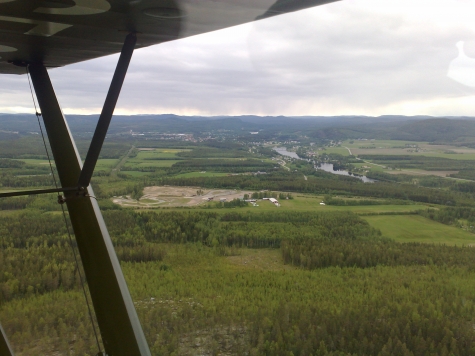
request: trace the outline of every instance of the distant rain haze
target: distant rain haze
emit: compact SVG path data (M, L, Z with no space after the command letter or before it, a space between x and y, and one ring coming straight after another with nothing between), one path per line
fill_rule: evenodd
M139 50L135 52L116 110L118 114L150 114L173 113L181 115L236 115L245 114L268 115L379 115L390 114L413 115L475 115L475 0L403 0L396 2L373 0L345 0L327 5ZM64 113L87 114L100 112L118 56L114 55L49 71ZM0 83L0 113L34 112L26 76L2 75Z

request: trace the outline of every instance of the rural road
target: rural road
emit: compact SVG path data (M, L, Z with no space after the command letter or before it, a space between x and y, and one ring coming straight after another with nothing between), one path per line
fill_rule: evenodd
M388 168L385 166L369 162L360 158L356 157L355 157L356 159L366 163L369 164L382 167L383 168ZM351 148L349 148L345 146L341 146L347 149L350 155L353 155L350 149Z
M409 171L411 170L400 169L400 171L407 172L412 174L427 175L433 175L432 173L428 173ZM386 166L373 163L367 161L357 157L355 157L356 159L371 165L378 166L383 168L387 168ZM468 180L459 178L449 177L445 177L441 176L441 178L445 178L450 179L465 181L470 181ZM351 149L345 146L341 146L347 149L350 155L352 155Z
M290 171L290 168L286 166L286 165L285 161L281 160L278 161L278 162L281 166L289 171Z
M126 162L129 157L129 156L135 148L135 146L132 146L130 149L114 168L111 171L110 175L116 175L117 173L125 162Z

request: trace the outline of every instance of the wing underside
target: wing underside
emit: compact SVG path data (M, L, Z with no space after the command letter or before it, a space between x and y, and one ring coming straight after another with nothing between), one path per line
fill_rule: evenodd
M48 67L58 67L119 52L127 33L136 32L138 36L137 48L174 40L303 9L328 3L337 0L162 0L0 0L0 73L23 74L25 69L20 66L25 63L42 63Z

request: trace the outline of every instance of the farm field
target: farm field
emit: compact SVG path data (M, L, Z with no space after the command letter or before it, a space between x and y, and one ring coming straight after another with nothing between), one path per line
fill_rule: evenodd
M29 165L47 165L49 164L48 160L44 159L17 159L17 161L21 161ZM52 159L52 163L54 166L54 162Z
M354 166L357 168L365 169L367 170L385 172L389 172L388 170L384 168L380 165L372 164L374 163L364 161L364 163L352 163L352 166Z
M441 177L445 177L453 179L457 179L455 178L449 177L450 174L454 174L459 172L457 171L430 171L414 169L396 169L394 170L387 170L384 172L391 174L397 174L418 175L431 175Z
M333 153L340 154L344 156L348 156L350 155L348 151L345 147L328 147L323 151L319 151L319 154L324 154L324 153L328 154Z
M167 148L163 149L159 148L137 148L138 152L137 157L139 159L161 159L172 158L177 157L177 153L182 152L187 152L192 150L190 149L177 149Z
M114 168L119 162L119 160L117 159L99 159L97 162L96 166L96 170L99 170L104 169L102 170L110 169Z
M307 210L324 211L351 211L357 213L369 213L392 212L407 212L427 208L426 206L421 204L401 205L372 205L350 206L342 206L320 205L323 200L323 196L317 197L310 195L299 195L294 195L294 199L288 200L279 200L282 206L278 209L298 210L303 211ZM270 202L268 208L265 204L261 204L265 210L266 209L276 208Z
M175 149L171 149L137 148L138 152L136 156L127 158L122 166L125 168L124 173L133 176L141 176L144 174L138 174L137 172L148 174L154 168L168 168L180 160L177 153L191 150Z
M458 228L452 226L448 226L417 215L384 215L382 216L365 216L362 218L369 222L371 226L381 230L383 236L393 239L399 242L410 242L437 243L451 245L470 245L475 243L475 235Z
M426 142L397 141L395 140L382 140L354 141L350 144L350 139L346 141L342 142L342 146L348 147L351 151L353 155L373 154L384 155L414 155L452 159L459 160L475 160L475 149L471 148L446 145L432 145ZM335 148L332 147L326 150L332 150L339 149L339 147ZM405 146L409 144L409 148Z
M100 170L113 168L118 162L118 159L99 159L96 165L96 169ZM40 159L18 159L16 160L21 161L29 165L36 165L40 166L49 165L49 164L48 160ZM51 162L53 166L55 165L54 160L51 161Z
M178 160L144 160L136 158L132 158L127 160L123 167L128 169L131 170L144 168L148 167L155 168L170 167L174 164L180 161Z

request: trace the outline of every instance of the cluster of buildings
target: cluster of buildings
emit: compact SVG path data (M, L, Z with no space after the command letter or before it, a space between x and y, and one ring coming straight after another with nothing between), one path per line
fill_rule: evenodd
M185 141L196 142L196 139L194 139L193 134L177 133L166 133L150 132L146 132L142 133L131 131L130 129L129 134L133 136L143 136L147 140L170 140Z

